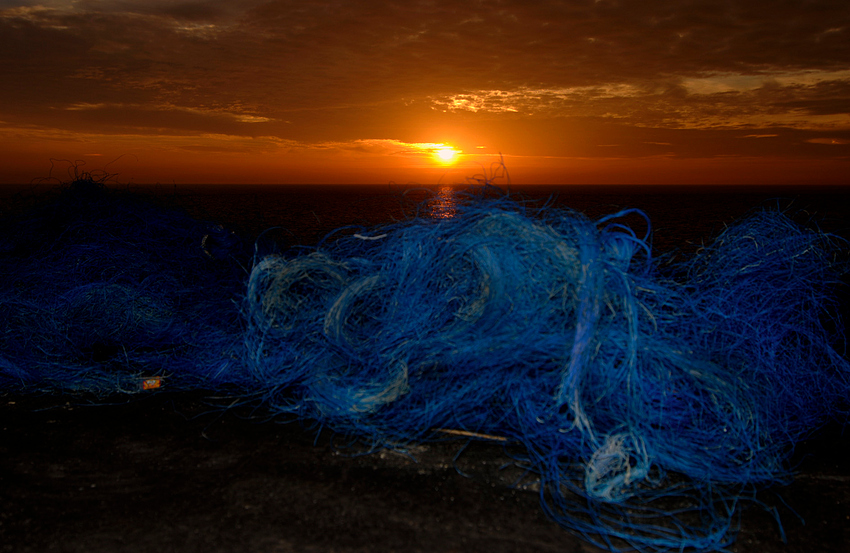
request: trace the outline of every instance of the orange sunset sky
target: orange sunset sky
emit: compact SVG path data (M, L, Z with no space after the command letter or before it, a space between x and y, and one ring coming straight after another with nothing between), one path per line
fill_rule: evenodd
M25 183L50 174L51 159L82 160L88 170L105 169L123 183L311 183L460 182L503 156L513 183L850 183L850 3L846 0L703 0L427 1L113 0L0 0L0 183ZM65 177L66 163L59 162L52 176Z

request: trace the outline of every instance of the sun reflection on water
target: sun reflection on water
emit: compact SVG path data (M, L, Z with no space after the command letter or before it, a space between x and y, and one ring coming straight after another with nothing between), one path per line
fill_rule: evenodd
M436 192L430 203L431 218L440 219L451 219L457 214L458 206L458 201L453 189L451 186L441 186Z

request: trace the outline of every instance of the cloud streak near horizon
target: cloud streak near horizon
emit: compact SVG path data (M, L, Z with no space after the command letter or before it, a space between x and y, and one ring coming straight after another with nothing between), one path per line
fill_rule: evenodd
M309 2L278 1L46 0L40 1L0 1L0 132L21 137L51 130L91 135L148 137L224 136L306 148L373 140L411 144L455 141L467 150L483 146L493 153L576 157L611 156L602 146L623 145L618 155L726 156L730 137L761 144L740 150L759 155L771 141L782 156L793 143L801 155L846 156L850 125L850 5L844 0L784 2L757 0L650 2L633 0L541 1L415 1L401 3L381 0Z

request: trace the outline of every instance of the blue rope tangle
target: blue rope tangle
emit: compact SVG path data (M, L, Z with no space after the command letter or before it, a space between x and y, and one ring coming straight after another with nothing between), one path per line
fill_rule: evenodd
M797 225L779 211L764 210L739 221L685 262L661 266L652 257L649 231L640 237L624 220L638 211L625 210L595 221L569 209L526 204L508 196L457 192L450 217L429 217L427 203L409 220L373 229L342 228L316 247L256 256L252 266L242 242L222 229L136 200L102 195L62 202L17 224L30 229L28 237L3 241L0 328L0 387L15 391L135 392L151 375L167 379L169 389L225 389L237 397L258 398L271 417L302 419L364 441L373 449L444 439L437 428L468 435L489 435L523 446L515 461L539 478L542 508L557 522L595 544L616 551L714 551L733 542L736 510L758 487L789 479L788 458L794 445L832 417L846 423L850 368L842 349L844 330L837 316L837 286L848 268L835 257L847 246L836 237Z

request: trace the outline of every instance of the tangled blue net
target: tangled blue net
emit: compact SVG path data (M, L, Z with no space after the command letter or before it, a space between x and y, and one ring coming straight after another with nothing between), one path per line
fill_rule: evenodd
M477 434L503 436L524 446L523 466L540 477L543 503L555 520L609 549L674 550L686 547L709 551L729 544L732 512L750 484L775 482L785 476L790 448L846 403L850 371L822 320L832 309L839 271L831 256L838 245L827 235L799 227L778 211L763 211L729 229L688 263L663 276L652 261L647 240L619 222L630 210L594 221L569 210L553 209L531 212L511 200L463 202L454 217L445 220L420 218L365 233L352 233L303 256L268 256L255 265L248 284L248 363L273 411L320 421L339 432L367 437L378 448L435 438L434 428L451 428Z
M168 378L168 387L210 389L231 384L240 377L242 323L237 302L243 288L245 271L237 263L242 249L239 239L218 226L196 221L130 194L109 191L99 182L81 178L64 187L59 198L6 223L0 239L0 387L28 391L85 391L104 396L118 392L136 392L151 377Z
M777 210L760 211L730 227L686 262L662 266L650 255L649 232L638 234L624 221L641 213L629 209L594 221L569 209L533 206L507 197L486 197L479 193L459 194L449 217L420 216L384 227L341 229L316 247L256 256L249 271L240 241L222 229L169 212L101 196L74 199L70 219L60 211L30 219L30 243L10 241L3 251L0 382L6 389L129 391L147 375L163 375L172 389L223 389L256 400L274 417L309 421L364 441L373 449L444 439L443 429L506 439L517 463L539 480L543 509L563 526L612 551L714 551L732 543L736 507L759 487L788 479L792 447L832 417L846 423L850 380L836 293L846 269L846 244L836 237L797 224Z

